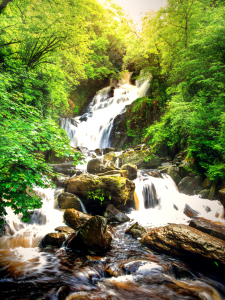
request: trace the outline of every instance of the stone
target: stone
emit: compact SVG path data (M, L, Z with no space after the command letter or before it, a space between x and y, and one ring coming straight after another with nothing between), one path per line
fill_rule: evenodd
M225 188L220 190L219 190L218 194L218 198L220 202L221 202L225 209Z
M53 230L58 231L65 234L70 235L70 234L75 232L75 230L70 227L66 226L61 226L57 227Z
M207 178L203 181L202 188L205 189L210 189L211 187L213 182L208 178Z
M202 180L203 179L199 176L197 176L191 177L188 176L184 178L179 182L178 187L179 191L182 193L190 195L193 195L198 193L198 189L200 189L199 191L201 190Z
M225 267L225 242L217 238L211 236L187 225L175 224L172 225L168 225L164 227L159 227L151 229L141 240L140 242L151 249L154 250L166 253L171 255L175 255L191 259L194 258L198 260L211 262L213 266L215 260L221 267Z
M65 235L62 233L48 233L42 240L41 242L44 247L49 245L52 246L61 247L62 245L65 240Z
M199 194L201 195L202 199L208 199L209 194L210 190L209 189L205 189L201 191L200 192Z
M136 239L140 237L144 237L143 236L146 232L145 228L141 226L137 221L136 223L135 223L125 231L125 234L129 234L130 235L134 238Z
M134 207L134 197L135 183L125 178L120 175L109 175L101 176L85 175L81 175L69 179L66 186L65 191L77 195L82 201L88 211L94 214L102 214L108 204L112 204L118 209L122 208L126 206L130 207Z
M114 163L117 159L117 158L114 152L112 151L110 152L109 152L104 155L104 159L111 161Z
M73 208L77 210L82 211L81 203L80 202L78 198L74 195L70 193L64 192L65 193L61 193L58 197L58 205L60 209L66 209Z
M67 163L55 164L48 164L54 169L52 170L56 173L60 173L66 175L72 176L72 175L76 174L76 166L73 165L73 162L65 162Z
M186 204L183 212L185 215L191 218L193 217L197 217L199 214L199 212L198 212L193 209L187 204Z
M107 219L103 217L96 215L98 216L91 217L80 229L78 233L74 238L68 245L68 247L74 250L78 250L83 251L90 254L101 254L105 252L109 247L112 240L112 236L107 231Z
M122 166L121 169L121 170L125 170L128 171L128 178L129 180L133 180L137 178L137 166L135 165L130 164L126 164Z
M172 271L174 274L176 278L176 279L180 280L178 279L195 279L195 276L188 270L181 266L176 263L172 263L171 268L172 266Z
M114 223L122 223L129 222L130 220L130 218L125 214L121 212L117 209L111 204L109 204L106 209L105 214L104 212L104 217L109 221L107 222Z
M212 185L211 186L209 194L208 199L212 200L215 194L216 190L217 181L213 181Z
M191 221L189 225L190 226L199 230L200 231L201 231L217 238L225 241L225 226L221 225L214 224L213 222L207 221L200 218L196 218L192 220Z
M167 173L170 177L171 175L171 177L177 185L178 185L178 184L182 179L182 177L180 173L179 172L179 167L171 166L167 169Z
M64 213L64 220L66 224L70 227L75 230L77 230L85 224L91 217L89 215L74 209L66 209Z
M114 152L115 150L115 148L105 148L102 150L103 154L104 155L110 152Z
M101 160L97 158L93 159L92 159L88 162L87 166L87 170L90 174L94 174L101 173L101 172L104 168L104 167Z
M152 172L148 172L147 174L153 177L158 178L163 178L161 173L157 171L150 171Z
M57 300L65 300L66 298L72 291L70 287L66 285L64 285L60 287L56 294L57 298Z
M102 153L101 149L95 149L95 151L93 152L95 152L97 156L101 156L102 154Z
M159 157L153 154L152 154L151 150L147 149L145 150L135 151L132 149L127 152L123 154L122 155L122 163L125 164L132 164L136 165L139 169L149 169L154 167L158 167L161 163L161 161Z
M53 183L57 186L55 187L59 187L64 188L68 179L71 177L67 176L63 175L65 174L57 174L57 176L52 177L52 179Z

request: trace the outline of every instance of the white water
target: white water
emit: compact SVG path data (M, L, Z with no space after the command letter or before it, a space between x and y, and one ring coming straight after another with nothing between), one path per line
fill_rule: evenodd
M141 176L134 181L136 186L135 192L136 191L139 201L139 210L133 211L129 216L144 226L152 227L163 226L171 223L182 224L188 224L191 219L183 213L186 203L194 210L198 212L198 217L202 217L209 220L222 222L225 226L225 221L223 218L224 210L222 204L216 200L201 199L198 195L190 196L179 193L177 186L169 175L163 175L163 178L157 178L145 175L147 176ZM150 204L146 210L145 206L145 199ZM154 192L155 188L156 194Z
M61 127L65 129L69 138L71 139L71 146L84 146L91 150L99 148L104 149L102 148L110 147L110 141L109 139L115 117L123 111L124 111L126 105L130 105L137 98L145 96L150 86L150 79L137 80L135 85L131 85L129 82L129 74L125 74L114 91L114 96L110 98L111 87L104 88L98 92L89 105L88 112L83 115L86 121L79 122L80 117L75 118L79 124L75 127L71 122L71 120L65 119L62 120Z

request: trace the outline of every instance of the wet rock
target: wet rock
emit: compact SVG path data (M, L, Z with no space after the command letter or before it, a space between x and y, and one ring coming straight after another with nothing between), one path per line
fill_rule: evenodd
M112 175L116 175L124 177L127 177L123 175L125 174L119 170L112 170L110 171L106 171L108 172L96 174L96 176L103 176ZM128 171L127 174L128 176Z
M66 285L64 285L60 287L56 294L57 296L57 300L65 300L66 298L72 291L70 287Z
M206 178L203 183L202 186L203 189L210 189L212 185L213 181L212 181L208 178Z
M60 187L64 188L68 179L71 177L67 176L66 176L62 174L58 174L58 175L53 177L52 179L53 183L57 186L55 187Z
M75 232L75 230L70 227L66 226L60 226L56 228L55 227L55 231L58 231L65 234L70 235L70 234Z
M164 173L164 174L168 172L168 169L171 167L169 166L160 166L157 168L160 173Z
M152 172L148 172L148 176L149 175L156 178L163 178L160 172L156 171L150 171Z
M53 171L57 173L61 173L65 175L69 175L71 176L75 174L76 174L76 168L73 164L73 162L65 162L67 163L55 164L49 164L53 169Z
M63 243L65 240L65 235L62 233L50 233L46 235L42 240L42 244L44 247L48 245L52 246L61 247Z
M74 195L70 193L64 192L66 193L61 193L58 197L58 205L60 209L66 209L73 208L79 211L83 211L82 210L81 204L78 198Z
M212 200L215 194L216 190L217 181L213 181L212 186L211 186L209 194L208 199Z
M180 173L179 172L179 167L171 166L167 169L167 174L171 176L171 177L177 185L178 185L178 184L182 179L182 177Z
M148 261L144 261L138 260L137 261L133 261L126 263L122 265L122 268L126 275L127 274L134 274L139 268L140 267L148 263Z
M66 209L64 213L64 220L66 224L70 227L75 230L77 230L87 222L91 217L89 215L74 209Z
M201 195L202 199L208 199L209 194L210 190L209 189L205 189L201 191L200 192L199 194Z
M11 235L15 232L13 232L8 224L1 224L0 227L0 237L7 235Z
M225 241L225 226L221 225L213 224L215 223L211 222L198 218L197 218L193 220L192 219L189 225L190 226L197 229L201 231L217 238Z
M103 217L99 216L94 216L89 219L80 229L78 233L75 237L68 245L68 247L72 248L74 250L80 250L86 252L90 254L100 254L105 252L109 247L112 240L111 234L107 232L107 219Z
M139 169L149 169L154 167L158 167L161 163L161 161L159 157L155 155L153 155L151 151L149 149L137 151L134 151L133 149L123 154L122 155L122 163L125 164L132 164L136 165Z
M176 279L180 280L178 279L194 279L195 277L190 271L181 266L176 263L172 263L171 268L172 266L172 271L174 274L176 278Z
M220 189L222 190L219 190L218 194L218 198L220 202L221 202L225 209L225 189Z
M106 209L105 214L104 212L104 217L109 221L107 222L114 223L124 223L130 221L130 218L125 214L121 212L117 209L111 204L109 204Z
M143 236L146 232L145 228L141 226L137 221L136 223L135 223L129 228L125 231L125 233L131 235L132 237L136 239L140 237L144 237Z
M114 152L112 151L110 152L109 152L104 155L104 159L114 162L118 159L117 158Z
M126 164L122 166L121 169L121 170L125 170L128 171L128 179L133 180L137 178L137 166L135 165L130 164Z
M188 176L184 178L183 178L178 185L178 188L180 192L185 194L192 195L196 194L197 192L201 190L202 180L203 179L199 176L196 176L192 177Z
M93 152L95 152L97 156L101 156L102 154L102 153L101 149L95 149L95 151Z
M101 172L104 168L104 167L101 160L97 158L90 160L87 165L87 170L90 174L94 174L101 173Z
M102 151L104 155L110 152L114 152L115 150L115 148L111 148L113 147L109 148L104 148Z
M135 184L131 181L125 178L120 175L107 175L105 176L82 175L71 178L68 182L66 186L65 191L76 195L80 198L87 209L94 214L102 214L108 204L112 204L118 209L122 208L125 206L134 207L134 194Z
M225 267L225 242L209 235L189 226L185 225L179 225L175 224L173 225L168 225L164 227L153 228L142 238L140 242L145 245L151 249L167 253L171 255L176 255L181 256L186 258L194 258L199 259L204 261L207 260L213 264L215 260L220 266Z
M105 172L109 171L114 170L114 167L109 166L105 167L100 159L96 158L91 160L90 160L87 165L87 171L91 174L105 173Z
M199 212L198 212L193 209L187 204L186 204L183 212L185 215L191 218L196 217L199 215Z

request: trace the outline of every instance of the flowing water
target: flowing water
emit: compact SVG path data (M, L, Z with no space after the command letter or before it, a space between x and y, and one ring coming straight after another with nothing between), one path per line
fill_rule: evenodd
M138 177L135 181L136 188L135 199L137 209L130 212L131 222L115 226L107 226L113 237L111 248L103 256L91 256L73 252L65 247L59 248L42 247L40 241L47 233L54 232L55 228L63 224L63 211L58 209L57 196L62 190L36 188L34 192L43 198L43 207L31 213L31 221L28 225L20 220L21 216L15 216L10 208L7 208L7 226L6 235L0 238L0 299L7 300L36 300L40 299L63 300L68 294L67 300L77 299L108 300L147 300L151 299L160 300L189 300L193 299L216 300L225 299L225 284L220 277L201 269L198 265L194 266L171 256L155 253L140 245L138 242L124 232L135 220L147 228L173 223L186 224L191 220L183 213L187 204L193 209L197 211L199 216L224 223L223 215L224 211L220 202L200 199L197 195L191 196L180 194L175 184L170 176L165 175L161 178L156 178L149 175L149 170L139 170ZM83 145L93 149L110 145L109 136L113 120L124 107L146 91L149 86L149 82L137 83L135 87L129 84L129 78L125 78L114 91L114 97L109 97L110 88L102 90L95 96L88 110L85 121L79 123L78 120L64 120L63 125L73 144ZM176 279L173 267L174 263L184 268L191 274L191 278Z

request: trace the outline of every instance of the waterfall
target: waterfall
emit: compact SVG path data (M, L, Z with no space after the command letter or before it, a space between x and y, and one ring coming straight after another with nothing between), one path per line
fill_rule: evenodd
M117 115L124 111L126 105L130 105L136 98L144 96L148 92L150 85L150 79L143 78L142 80L137 80L135 85L130 85L130 80L131 74L123 72L122 75L122 79L117 83L115 87L110 86L98 91L89 106L86 113L72 120L77 122L77 127L73 125L69 119L63 119L60 126L65 129L69 138L71 139L71 146L84 146L92 150L99 148L104 149L102 148L110 147L109 137L113 126L113 121Z
M198 217L202 217L209 220L222 222L224 225L224 218L223 220L224 211L223 207L219 201L215 200L200 199L198 195L190 196L179 193L177 186L169 175L162 174L163 178L157 178L144 174L144 177L139 170L139 175L137 179L134 180L136 188L136 197L135 202L139 201L138 205L139 209L132 212L130 217L133 218L141 224L148 227L163 226L170 223L183 224L189 224L190 218L184 214L184 210L187 204L198 213Z

